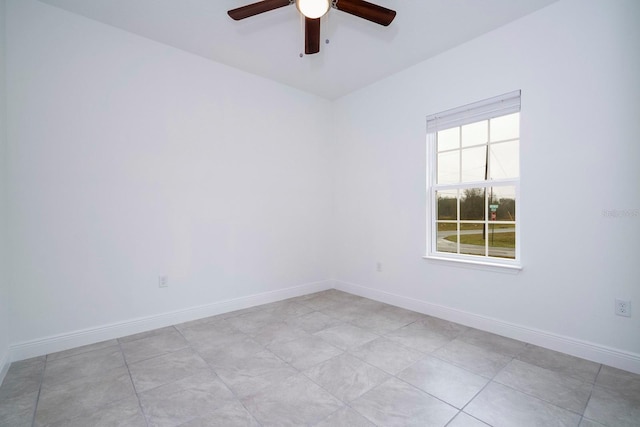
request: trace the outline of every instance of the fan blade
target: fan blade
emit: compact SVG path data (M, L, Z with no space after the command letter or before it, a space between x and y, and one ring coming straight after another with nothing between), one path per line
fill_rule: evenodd
M307 18L305 16L305 54L314 54L320 52L320 25L321 21L320 18L315 19Z
M239 20L243 19L279 8L292 4L291 0L264 0L238 8L234 9L228 11L228 15L235 20Z
M396 16L396 12L378 5L362 0L338 0L335 5L336 9L384 26L389 26Z

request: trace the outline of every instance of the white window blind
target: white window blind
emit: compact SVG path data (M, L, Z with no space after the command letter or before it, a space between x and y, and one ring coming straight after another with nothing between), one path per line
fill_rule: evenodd
M428 116L427 117L427 133L433 133L442 130L513 113L520 111L521 101L520 103L521 91L517 90L509 93L463 106Z

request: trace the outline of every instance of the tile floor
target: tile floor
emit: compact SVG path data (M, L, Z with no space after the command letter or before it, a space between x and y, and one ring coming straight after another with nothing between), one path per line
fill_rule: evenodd
M330 290L61 352L12 364L0 390L0 426L30 426L418 426L581 426L640 426L640 376L335 290Z

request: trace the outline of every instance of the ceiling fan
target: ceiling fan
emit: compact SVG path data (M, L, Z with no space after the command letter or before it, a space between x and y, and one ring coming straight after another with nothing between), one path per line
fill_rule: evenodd
M362 0L264 0L228 11L228 15L235 20L240 20L279 8L295 4L305 18L305 54L314 54L320 52L320 18L326 14L330 8L336 9L370 21L387 27L396 16L396 12L378 5Z

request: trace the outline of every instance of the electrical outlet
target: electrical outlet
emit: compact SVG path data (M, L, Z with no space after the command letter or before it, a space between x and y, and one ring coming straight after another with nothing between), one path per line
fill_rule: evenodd
M631 317L631 301L623 300L619 299L615 299L615 314L621 316L627 317Z
M378 272L382 272L382 263L378 261L376 264L376 271Z
M164 288L168 287L168 276L159 276L158 285L159 288Z

